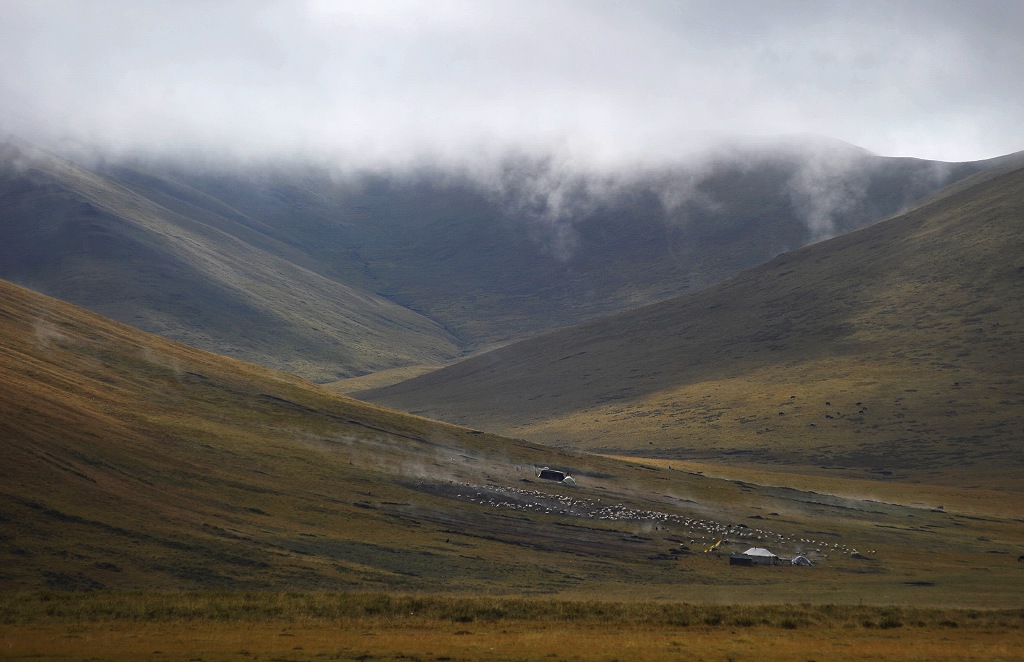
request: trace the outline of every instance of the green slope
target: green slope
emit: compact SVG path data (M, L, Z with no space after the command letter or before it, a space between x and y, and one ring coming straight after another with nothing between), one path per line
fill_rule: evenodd
M7 144L0 173L0 271L6 277L149 331L227 355L294 372L315 380L326 381L407 364L441 362L460 353L451 336L433 322L380 297L330 279L313 271L314 262L299 250L280 241L266 227L206 195L178 186L172 197L153 185L136 191L121 182L36 151Z
M427 415L578 448L673 458L739 459L841 474L912 477L947 483L981 482L1014 485L1024 461L1020 432L1024 423L1024 340L1020 334L1024 315L1024 169L956 190L897 218L783 256L705 291L509 346L389 388L361 393L361 397Z
M696 161L669 167L603 175L575 171L549 159L509 158L488 172L458 172L426 167L413 172L350 173L311 164L225 164L101 161L74 164L11 142L0 153L0 275L161 335L324 382L383 370L442 364L465 353L706 287L792 248L858 227L910 204L943 185L992 166L990 162L953 164L879 157L840 142L783 142L722 148Z
M109 588L409 591L538 594L701 601L951 604L974 607L1019 605L1013 551L1022 543L1018 522L1001 510L1012 498L972 503L950 493L942 512L910 502L936 496L911 490L888 502L841 495L842 485L795 489L716 479L668 467L647 467L528 444L393 412L331 393L295 377L206 353L137 331L66 304L0 281L0 545L0 590ZM699 551L721 537L726 553L758 543L785 555L807 553L818 563L814 568L738 573L722 558ZM579 481L575 488L537 479L534 463L569 469ZM929 550L927 568L920 561L938 531L944 533L942 550Z
M164 165L167 179L184 182L266 223L273 231L317 260L329 276L376 291L443 324L468 349L474 350L664 299L713 284L786 251L891 215L947 184L991 166L989 162L950 164L915 159L881 157L834 140L781 140L763 144L723 146L692 162L602 175L578 171L549 159L507 158L494 171L462 172L426 167L411 172L338 174L329 168L276 165L233 171ZM113 170L120 177L161 167L151 163Z

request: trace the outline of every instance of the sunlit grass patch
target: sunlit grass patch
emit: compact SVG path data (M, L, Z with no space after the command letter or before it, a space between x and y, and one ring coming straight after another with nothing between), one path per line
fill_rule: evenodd
M371 621L383 624L415 624L424 622L473 623L557 622L593 625L610 624L663 627L763 627L795 629L808 627L890 629L906 627L977 628L1024 628L1024 610L976 610L929 608L822 605L706 605L676 602L574 600L489 596L411 595L376 593L276 592L213 592L100 591L68 593L45 591L0 595L0 624L19 624L107 622L150 623L181 621L293 622L316 621Z

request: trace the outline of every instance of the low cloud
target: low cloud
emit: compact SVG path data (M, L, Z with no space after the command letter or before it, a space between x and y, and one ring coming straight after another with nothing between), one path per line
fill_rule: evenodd
M801 162L797 170L787 183L787 191L797 213L809 230L812 241L827 239L837 234L837 217L853 213L861 207L867 194L868 181L867 172L857 164L857 157L846 151L832 151L818 150Z
M475 179L507 213L528 223L532 238L551 256L560 261L566 261L574 255L579 241L576 224L591 215L601 206L606 204L622 191L627 184L621 176L591 171L581 164L559 160L556 156L532 157L523 153L501 159L493 170L474 173Z
M644 187L661 202L666 221L681 227L721 206L701 185L718 162L735 156L717 150L724 137L744 136L748 143L783 134L824 134L881 154L952 160L982 159L1024 149L1024 44L1016 33L1024 20L1024 4L1011 0L930 3L749 1L727 3L491 0L344 0L226 0L214 3L114 0L6 0L0 25L0 135L14 135L53 149L105 158L170 156L193 164L315 163L339 173L445 171L469 178L529 226L534 239L558 260L569 260L580 246L579 223L630 188ZM784 185L790 200L815 240L835 234L838 220L858 207L868 186L852 151L829 149L802 165Z
M425 162L474 165L515 149L538 157L553 153L600 171L673 161L716 135L808 132L837 137L882 154L958 160L990 157L1024 148L1023 45L1017 33L1024 22L1024 5L1014 0L930 3L747 1L729 3L476 0L398 1L234 0L212 3L115 0L6 0L0 25L0 131L64 149L97 149L116 154L179 154L218 159L317 159L363 167L412 167Z

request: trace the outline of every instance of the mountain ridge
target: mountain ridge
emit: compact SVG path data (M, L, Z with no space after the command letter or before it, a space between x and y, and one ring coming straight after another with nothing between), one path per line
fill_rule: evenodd
M196 164L122 159L73 162L9 142L4 149L0 197L0 275L152 331L221 353L292 371L320 383L381 371L443 364L465 355L542 332L700 289L792 248L863 225L921 198L941 185L988 167L986 163L952 164L879 157L850 146L792 140L783 145L735 146L708 153L703 160L625 173L585 173L553 158L512 157L481 172L446 171L437 167L405 172L349 173L311 164Z
M19 187L7 194L0 216L9 243L2 259L6 275L19 275L19 281L166 336L324 380L385 368L404 362L438 362L459 354L450 337L434 323L377 296L330 280L308 269L282 243L246 225L240 232L237 220L207 214L183 215L114 181L56 158L35 154L23 174L7 174Z
M958 457L1008 480L1023 451L1012 435L1024 397L1014 375L1024 371L1017 328L1024 314L1019 299L1024 261L1020 232L1024 170L1016 170L937 197L904 215L787 254L705 290L501 348L394 386L355 393L359 397L429 416L589 450L670 458L744 458L820 471L929 475L953 471ZM892 448L918 448L918 460L893 458Z

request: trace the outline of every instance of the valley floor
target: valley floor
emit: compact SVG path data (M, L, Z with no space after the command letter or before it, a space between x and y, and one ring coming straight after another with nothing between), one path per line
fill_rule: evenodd
M84 597L48 593L0 598L0 655L3 659L200 660L554 660L667 660L671 659L792 660L926 659L931 660L1024 660L1024 610L989 611L884 607L784 606L708 606L674 603L628 603L514 599L310 594L123 594L100 593Z
M1023 660L1024 636L1020 630L953 631L918 628L899 630L836 630L815 627L792 631L757 626L738 631L731 627L708 628L627 628L526 623L510 628L497 623L474 627L428 624L412 627L383 627L327 624L295 626L275 622L255 624L132 625L128 626L0 627L4 659L179 660L594 660L727 660L861 660L865 659L916 660Z

